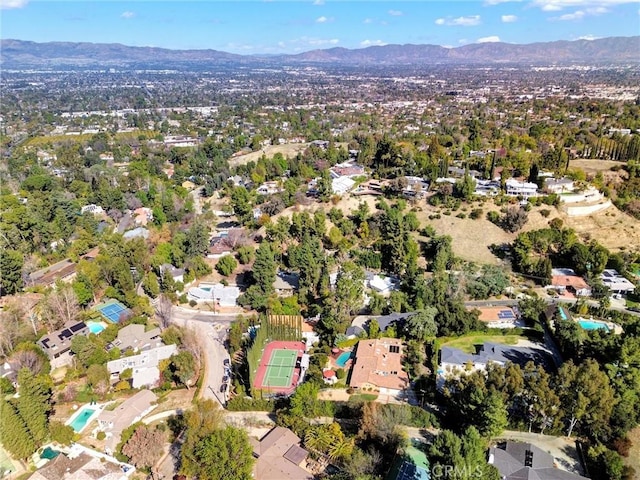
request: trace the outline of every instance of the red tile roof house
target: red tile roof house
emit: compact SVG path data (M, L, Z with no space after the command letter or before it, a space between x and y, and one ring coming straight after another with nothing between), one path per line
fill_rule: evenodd
M546 288L552 288L563 294L568 290L578 296L591 296L591 288L582 277L576 275L572 269L566 268L552 269L552 284Z
M251 439L253 446L253 454L256 459L253 477L260 480L313 480L314 476L302 467L306 464L308 452L300 446L301 439L289 429L277 426L272 429L260 440Z
M399 396L405 390L409 388L409 378L407 373L403 370L402 361L404 346L400 339L390 338L382 338L375 340L361 340L357 345L348 385L356 390L371 389L383 395Z

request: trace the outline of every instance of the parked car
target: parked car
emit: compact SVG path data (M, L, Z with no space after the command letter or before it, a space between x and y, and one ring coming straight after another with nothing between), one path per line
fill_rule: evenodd
M640 313L640 307L628 307L627 310L632 312L636 312Z
M226 358L223 360L223 364L225 367L229 367L230 365L230 360L227 358Z
M228 387L226 383L223 383L220 388L220 392L222 393L226 392L227 388Z
M229 380L229 376L225 375L226 376L223 376L222 380L223 384L226 384Z

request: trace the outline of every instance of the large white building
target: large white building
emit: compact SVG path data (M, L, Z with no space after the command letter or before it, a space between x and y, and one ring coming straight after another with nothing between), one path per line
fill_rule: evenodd
M509 196L517 196L527 198L538 196L538 188L537 184L528 182L522 181L512 178L506 180L506 194Z
M635 289L635 285L626 278L619 274L620 273L613 269L606 269L600 276L600 278L604 284L606 286L614 293L620 294L633 292Z

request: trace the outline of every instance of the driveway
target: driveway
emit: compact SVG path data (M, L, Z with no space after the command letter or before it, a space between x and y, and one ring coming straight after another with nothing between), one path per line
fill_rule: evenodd
M226 393L220 393L224 371L223 359L230 359L224 345L230 323L234 320L236 316L230 317L206 315L203 321L201 312L196 312L190 317L182 310L174 309L173 322L180 326L194 329L199 337L203 354L205 379L200 394L200 398L211 399L224 408L226 404Z

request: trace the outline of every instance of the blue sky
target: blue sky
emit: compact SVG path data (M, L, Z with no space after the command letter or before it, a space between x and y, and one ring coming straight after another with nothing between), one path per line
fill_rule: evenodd
M640 0L583 0L365 1L318 0L298 1L215 1L205 0L186 2L158 1L90 1L0 0L1 37L41 42L60 41L111 43L179 49L209 48L242 54L265 53L292 53L330 47L360 48L373 45L415 43L456 47L471 43L495 41L521 44L541 41L591 39L612 36L640 35Z

